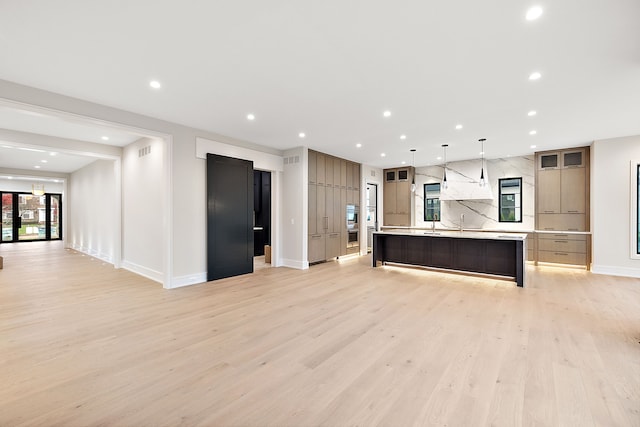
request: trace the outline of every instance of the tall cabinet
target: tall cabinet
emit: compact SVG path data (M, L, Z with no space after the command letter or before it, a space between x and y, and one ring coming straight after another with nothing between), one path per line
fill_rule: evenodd
M360 198L360 164L311 150L309 150L308 183L308 257L309 264L348 254L348 238L346 214L347 204L358 205Z
M403 168L384 169L383 206L384 218L383 217L384 225L389 226L411 226L411 216L412 212L411 199L411 183L413 179L415 171L413 167L401 167Z
M537 261L547 262L584 265L588 266L590 262L589 203L589 146L571 149L536 153L536 207Z

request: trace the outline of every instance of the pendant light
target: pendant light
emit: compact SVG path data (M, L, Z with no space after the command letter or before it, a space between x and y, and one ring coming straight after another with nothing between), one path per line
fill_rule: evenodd
M443 177L441 187L442 185L442 189L447 189L448 187L447 179L446 174L447 161L446 160L446 150L448 146L448 144L442 144L443 149L444 153L444 166Z
M414 193L415 193L416 189L415 178L415 155L416 149L412 149L410 150L412 153L412 164L413 170L411 188L411 192Z
M36 196L41 196L45 194L45 190L44 185L43 183L38 183L36 184L32 184L32 194Z
M484 142L486 141L485 137L478 140L480 141L482 145L482 149L481 153L482 157L481 162L481 173L480 177L479 184L480 187L484 187L486 184L484 176Z

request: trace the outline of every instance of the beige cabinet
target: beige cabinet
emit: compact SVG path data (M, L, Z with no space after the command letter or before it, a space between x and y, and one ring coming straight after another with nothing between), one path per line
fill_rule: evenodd
M589 239L587 234L564 234L560 232L589 232L589 147L578 148L536 153L536 186L535 190L536 212L536 229L542 232L537 234L536 245L536 261L572 264L587 265L590 261ZM560 234L542 233L545 231L558 231Z
M383 187L383 201L384 225L389 226L409 226L411 222L412 205L411 188L411 182L413 178L414 168L410 167L402 167L404 168L384 169L384 175L385 179Z
M360 165L355 163L318 152L309 149L308 182L308 261L312 263L347 254L347 248L346 209L347 203L357 204L359 199Z

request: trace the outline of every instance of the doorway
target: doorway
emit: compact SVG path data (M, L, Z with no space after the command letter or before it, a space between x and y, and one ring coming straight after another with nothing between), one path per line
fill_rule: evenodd
M271 250L271 172L258 170L254 170L254 193L253 222L254 244L254 269L258 269L270 266Z
M8 192L1 192L2 206L2 242L13 242L47 240L58 240L62 238L61 194L51 194L35 195L30 193Z
M207 154L207 281L219 279L253 272L253 254L254 250L253 221L252 215L254 198L253 191L253 162L234 158L211 154Z
M373 232L378 229L377 192L378 188L377 184L368 183L366 186L366 216L367 238L367 252L372 252L373 236Z

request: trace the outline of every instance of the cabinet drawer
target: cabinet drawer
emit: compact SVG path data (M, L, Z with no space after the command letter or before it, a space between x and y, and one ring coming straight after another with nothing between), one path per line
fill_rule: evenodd
M583 254L586 253L586 240L580 240L556 239L555 240L549 239L540 239L538 242L538 250L543 251L581 253Z
M586 231L586 219L585 214L538 214L538 229L542 230L575 231Z
M582 253L576 253L556 251L544 251L540 250L538 253L538 261L541 262L560 263L567 264L582 265L586 265L586 254Z
M560 233L538 233L538 240L574 240L586 242L587 240L587 235L583 234L574 234L564 233L558 232Z

